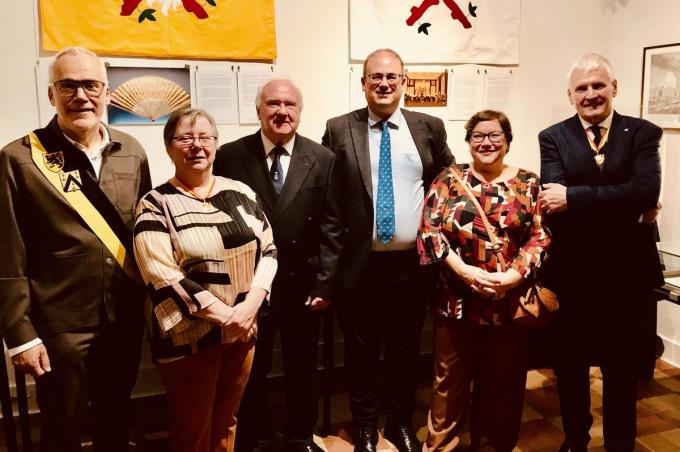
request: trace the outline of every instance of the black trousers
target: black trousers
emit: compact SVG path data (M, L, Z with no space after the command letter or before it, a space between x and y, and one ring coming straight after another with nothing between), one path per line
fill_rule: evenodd
M416 250L388 252L371 252L364 279L355 290L344 294L338 308L340 320L344 335L345 355L344 359L350 403L355 426L377 426L379 413L379 394L380 382L384 378L385 411L388 421L394 420L410 426L414 405L414 398L417 385L419 345L424 320L425 306L432 289L431 268L419 266ZM384 345L384 375L381 375L380 356Z
M571 294L561 297L561 306L555 327L558 343L555 369L560 402L562 419L566 440L575 443L587 444L590 439L589 432L593 419L590 413L590 383L589 370L591 366L600 366L603 378L603 421L605 448L609 451L634 451L636 431L636 407L637 365L644 309L650 297L644 291L628 288L629 290L613 290L609 292L594 293L590 289L579 295Z
M131 322L115 322L76 331L62 333L41 337L48 351L52 371L36 380L37 399L41 414L41 430L40 451L45 452L72 452L81 450L81 436L83 432L92 429L93 451L98 452L128 451L128 434L130 414L130 394L136 380L140 361L143 318L140 311L139 318ZM90 402L91 420L87 415Z
M317 356L319 329L322 312L309 310L303 303L306 298L293 305L281 306L272 313L258 319L258 333L253 364L248 382L237 414L238 424L236 436L236 452L244 452L273 447L274 433L269 417L267 376L272 366L275 330L280 330L284 370L285 401L285 417L284 436L287 450L294 450L299 447L303 447L311 440L318 419L317 366Z

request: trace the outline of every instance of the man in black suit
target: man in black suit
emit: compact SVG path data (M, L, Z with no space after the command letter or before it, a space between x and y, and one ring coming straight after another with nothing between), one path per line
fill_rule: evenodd
M378 435L378 388L380 377L380 349L384 343L386 418L384 436L403 452L420 451L420 445L412 430L411 423L417 381L419 344L426 303L433 287L430 270L419 266L415 243L425 193L436 175L455 160L446 143L446 132L442 120L431 116L400 109L399 104L405 82L403 62L397 53L390 49L380 49L371 53L364 62L362 83L368 107L328 120L322 142L336 155L336 178L344 227L343 248L338 279L340 287L338 308L345 339L345 361L351 410L358 433L355 444L355 451L375 451Z
M660 166L658 149L663 130L647 121L617 114L612 107L612 100L618 90L611 64L601 55L587 54L576 60L569 73L568 97L577 110L576 115L539 133L541 156L541 176L544 186L541 198L553 236L551 255L546 270L555 282L561 305L556 328L558 333L556 372L565 438L561 450L586 451L593 418L590 414L589 367L594 364L600 365L603 376L603 416L605 447L608 451L632 451L635 445L636 425L636 353L645 305L650 302L652 289L662 284L663 280L651 223L655 220L660 190Z
M286 418L284 435L286 452L317 452L321 450L313 441L313 432L317 419L316 367L319 326L322 311L329 306L340 249L339 240L338 206L334 195L333 170L334 156L328 149L296 133L302 108L302 97L299 89L288 80L274 79L261 86L256 97L256 106L261 125L260 131L222 146L217 154L214 165L215 174L243 181L254 190L272 226L278 253L278 271L272 287L269 312L258 320L258 336L253 366L238 415L238 430L235 448L240 452L273 450L273 435L268 417L266 378L272 363L274 331L280 329L285 374Z

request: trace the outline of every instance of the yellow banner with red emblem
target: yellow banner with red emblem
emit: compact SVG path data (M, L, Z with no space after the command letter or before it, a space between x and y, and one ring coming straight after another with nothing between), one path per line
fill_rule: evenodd
M274 59L277 55L276 46L274 0L40 0L40 12L43 50L56 51L68 46L84 46L101 55L144 56L167 58L224 59Z

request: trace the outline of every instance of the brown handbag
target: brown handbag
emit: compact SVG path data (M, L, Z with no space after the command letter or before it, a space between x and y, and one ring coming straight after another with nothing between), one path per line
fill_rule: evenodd
M537 265L533 268L529 278L524 280L519 286L508 291L505 297L508 304L508 315L515 323L528 328L535 328L545 326L552 320L553 313L559 309L559 304L556 293L544 286L540 279L539 274L541 264L547 259L547 255L543 253ZM504 273L508 268L502 253L502 242L496 237L485 213L467 183L463 181L459 174L454 169L453 174L455 179L461 186L478 211L492 243L492 249L500 263L501 268Z

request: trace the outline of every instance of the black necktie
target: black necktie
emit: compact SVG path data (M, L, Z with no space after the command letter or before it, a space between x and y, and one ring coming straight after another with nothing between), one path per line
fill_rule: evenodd
M596 125L594 125L589 128L592 132L594 137L593 141L596 146L599 146L601 139L602 139L601 130L600 126Z
M281 154L285 152L285 148L281 146L276 146L269 152L273 159L270 169L270 177L272 181L276 194L280 194L284 183L283 178L283 173L282 166L280 160Z

